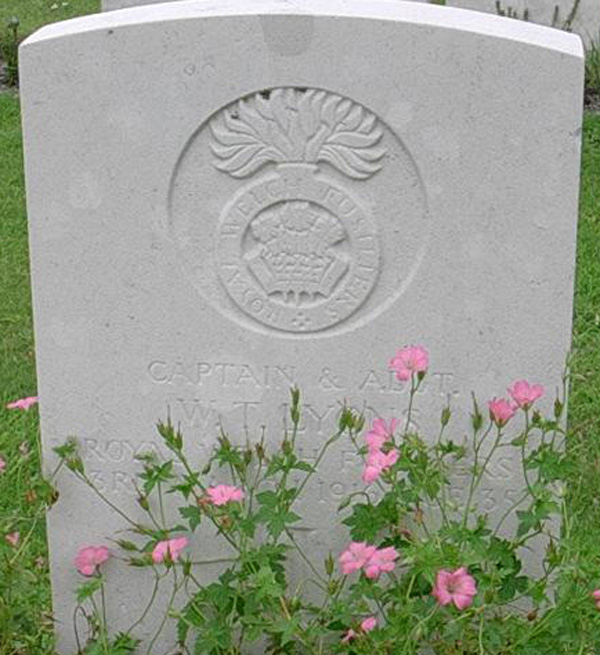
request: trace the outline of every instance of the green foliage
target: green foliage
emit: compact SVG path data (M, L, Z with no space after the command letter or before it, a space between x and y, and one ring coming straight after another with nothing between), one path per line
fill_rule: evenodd
M100 0L61 0L57 2L53 0L3 0L0 4L0 24L4 24L12 17L19 17L21 33L24 37L46 24L57 21L65 20L85 14L100 12Z
M595 39L590 39L586 44L585 77L585 84L586 94L590 103L595 102L597 106L600 106L600 32Z
M90 642L85 648L81 655L133 655L141 641L126 634L119 633L112 641L108 638L100 639L96 639Z
M6 71L6 84L10 87L16 87L18 84L18 59L19 35L19 18L13 15L6 23L4 33L0 34L0 54L5 63Z
M572 32L573 24L578 14L580 8L581 0L573 0L573 3L566 15L562 15L559 4L554 5L552 21L551 23L552 27L566 31ZM500 0L496 0L495 7L497 15L526 21L534 20L528 8L524 8L521 12L517 9L510 5L506 5Z
M296 505L327 450L342 438L353 444L359 458L367 455L367 445L363 446L364 416L342 407L337 431L322 446L314 464L303 461L297 454L296 437L302 411L298 389L292 389L290 416L293 428L273 450L264 444L236 446L227 434L220 435L211 457L197 471L186 458L183 436L168 423L159 423L158 432L174 458L162 462L154 455L142 455L143 469L139 475L143 491L141 507L150 520L147 528L126 515L132 534L145 540L141 545L123 538L116 541L130 565L151 569L156 580L149 608L164 580L172 576L172 596L166 614L176 619L180 647L198 655L246 655L253 644L263 643L269 654L349 652L359 655L417 655L427 648L435 655L517 655L567 655L575 642L581 654L596 646L600 615L590 595L598 575L591 564L577 554L572 535L573 520L566 505L566 483L573 471L562 423L567 375L560 395L553 403L551 417L527 408L504 424L485 416L474 396L471 411L471 436L460 446L443 434L452 421L449 412L441 412L439 438L431 444L408 429L386 437L381 453L398 452L376 479L377 494L371 488L351 494L338 508L354 545L343 557L360 557L361 549L370 553L359 567L346 571L331 553L322 564L311 561L292 532L302 519ZM226 558L198 562L178 553L159 562L150 557L158 543L185 529L181 525L169 526L163 508L163 492L179 499L179 512L192 531L209 529L225 541ZM494 520L477 506L481 486L498 454L511 448L520 463L524 488L508 511ZM112 655L114 649L104 617L104 578L99 571L79 587L76 600L89 625L86 653ZM468 574L475 588L466 606L438 603L434 593L443 571ZM54 450L70 470L102 497L92 480L67 463L79 458L72 440ZM311 573L296 589L291 586L287 573L291 555L304 561ZM537 573L524 566L523 558L534 544L547 546ZM219 574L201 581L195 576L197 566L219 564ZM399 560L386 569L368 569L378 557L390 552ZM411 380L407 427L423 375ZM210 473L228 481L214 487L204 477ZM133 639L147 609L124 636ZM377 616L377 627L364 628L363 619ZM466 486L455 478L458 470L469 473ZM166 624L166 616L148 646L150 650ZM557 519L562 520L562 532L557 532Z

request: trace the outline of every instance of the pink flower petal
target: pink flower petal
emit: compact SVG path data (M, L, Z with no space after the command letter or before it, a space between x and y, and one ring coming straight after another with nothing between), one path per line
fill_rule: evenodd
M5 537L6 541L14 547L18 545L20 538L20 532L16 531L5 535Z
M422 346L410 346L399 350L389 363L389 367L396 372L396 376L399 381L408 381L414 373L426 372L429 365L429 357L427 352Z
M15 409L28 410L32 406L38 403L38 396L31 396L24 398L20 399L7 404L6 407L9 409Z
M474 578L470 575L465 567L461 567L453 572L445 570L438 571L432 593L439 603L444 606L453 603L457 609L461 610L470 606L477 592L476 585Z
M472 595L456 593L452 595L452 599L455 606L460 610L466 609L468 607L472 604Z
M218 485L207 488L207 494L210 500L210 502L216 506L222 506L230 502L238 502L244 499L244 491L242 490L230 485Z
M110 552L108 548L103 546L98 547L88 546L80 549L77 554L74 561L76 569L83 575L90 576L94 574L98 566L108 560L110 556Z
M152 559L155 564L162 563L168 558L174 562L178 559L182 551L188 544L188 539L184 537L175 538L161 541L157 543L152 552Z
M513 386L508 389L508 392L519 407L523 409L528 409L537 400L543 396L544 392L544 386L537 384L532 385L525 380L519 380L513 384Z
M376 628L376 627L378 623L377 618L373 616L372 616L363 620L360 625L361 625L361 629L365 632L367 632L371 631Z
M500 427L504 426L515 414L516 409L507 399L498 399L494 398L493 400L489 401L488 405L491 419Z

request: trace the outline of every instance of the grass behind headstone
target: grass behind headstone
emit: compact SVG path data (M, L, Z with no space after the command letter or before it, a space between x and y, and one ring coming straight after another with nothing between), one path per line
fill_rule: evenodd
M26 36L40 27L51 22L61 21L86 14L100 12L100 0L2 0L0 7L0 25L3 29L7 21L12 17L17 17L19 21L19 29L22 37Z
M36 393L36 382L30 294L26 214L25 207L19 106L17 97L0 93L0 376L0 454L6 462L6 470L0 477L0 623L0 655L27 653L42 655L51 651L50 595L44 521L44 493L41 487L39 434L37 409L24 412L6 410L5 405L11 400ZM14 549L5 541L5 535L16 531L20 533L20 544Z

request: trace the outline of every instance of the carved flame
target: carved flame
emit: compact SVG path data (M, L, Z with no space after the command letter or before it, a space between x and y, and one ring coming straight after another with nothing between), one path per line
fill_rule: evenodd
M268 163L304 162L308 163L327 162L349 177L366 180L381 169L381 161L386 151L379 143L383 134L375 116L353 101L321 90L288 88L279 88L268 92L258 93L236 103L219 114L210 124L213 136L212 151L220 161L216 168L237 178L248 177Z

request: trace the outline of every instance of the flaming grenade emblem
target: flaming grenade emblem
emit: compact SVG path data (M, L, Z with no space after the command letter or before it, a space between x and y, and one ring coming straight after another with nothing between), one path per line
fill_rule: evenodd
M218 233L219 276L231 298L242 310L263 324L289 332L311 332L325 329L347 318L365 302L373 288L379 272L379 247L376 227L360 202L361 180L365 182L381 169L386 152L382 144L383 131L375 116L353 101L321 90L278 88L242 99L221 111L211 122L212 148L217 169L235 178L254 178L232 198L221 215ZM356 189L346 190L342 184L344 179L354 180ZM332 177L320 169L325 163L338 174Z

